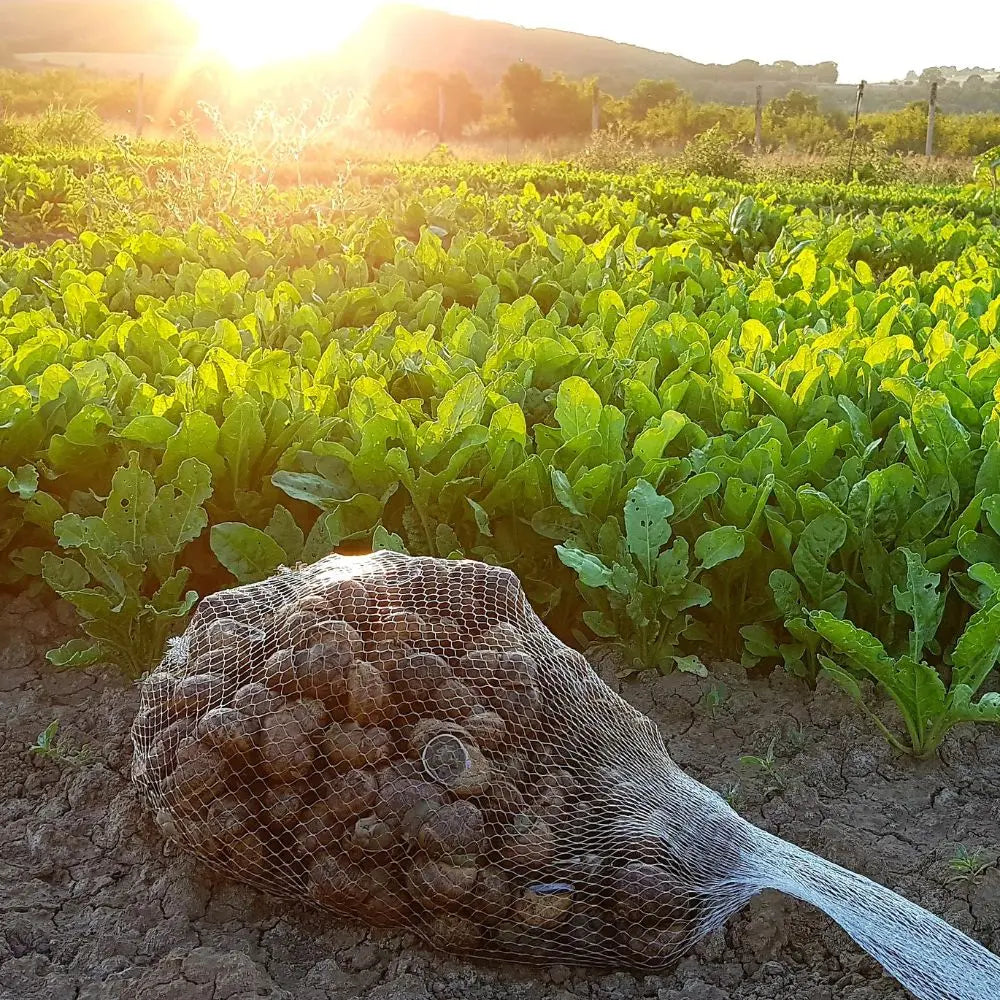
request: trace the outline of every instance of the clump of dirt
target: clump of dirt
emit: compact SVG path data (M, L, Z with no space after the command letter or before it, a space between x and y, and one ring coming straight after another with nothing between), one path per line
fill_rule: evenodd
M19 596L0 617L0 997L171 1000L350 1000L520 999L786 1000L887 1000L907 995L833 923L816 910L774 893L759 898L665 976L610 974L560 966L541 968L465 963L428 951L412 936L367 930L215 878L165 841L138 804L128 777L131 754L128 732L138 703L138 689L119 677L94 671L59 671L44 663L44 651L72 627L72 616L62 604L47 609ZM899 758L836 690L822 686L814 696L782 672L751 682L736 668L719 665L708 682L682 675L644 679L621 688L621 693L660 725L673 758L691 774L727 796L745 817L766 829L888 886L948 920L995 951L1000 949L1000 870L994 865L972 879L957 881L948 861L959 846L996 855L1000 808L1000 744L985 728L964 727L947 738L940 761L915 762ZM38 734L55 718L60 724L54 757L29 751ZM759 756L768 766L739 763L743 755Z

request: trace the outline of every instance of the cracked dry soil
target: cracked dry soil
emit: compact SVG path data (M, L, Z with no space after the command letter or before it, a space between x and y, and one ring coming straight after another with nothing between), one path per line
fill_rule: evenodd
M70 626L65 607L46 610L22 595L0 614L0 992L1 1000L139 998L143 1000L426 1000L433 998L547 1000L656 998L660 1000L898 1000L908 995L820 912L772 892L758 898L668 974L646 977L562 967L539 968L467 963L429 952L413 936L369 931L311 910L272 901L254 890L206 874L164 840L140 808L128 779L131 751L128 732L138 701L136 686L101 672L60 672L44 664L43 653ZM762 827L887 885L940 915L993 950L1000 950L1000 869L991 867L976 881L955 882L947 863L958 845L996 851L1000 820L1000 741L986 728L966 727L949 737L939 762L901 760L838 692L824 686L814 695L780 672L755 682L721 668L708 682L678 675L629 684L622 693L661 726L675 760L698 779L733 796L739 812ZM62 740L93 750L88 764L61 763L32 754L27 748L52 719L60 719ZM740 754L763 752L776 735L773 776L739 765ZM730 693L713 711L702 700L708 686L721 680Z

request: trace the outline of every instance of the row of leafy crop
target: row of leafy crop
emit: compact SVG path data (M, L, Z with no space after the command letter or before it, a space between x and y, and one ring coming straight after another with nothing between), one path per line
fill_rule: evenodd
M364 185L416 192L438 184L454 187L464 184L479 194L516 193L529 183L544 195L578 193L591 200L609 192L626 199L638 188L648 189L661 211L668 211L682 185L674 165L648 166L619 173L591 170L577 164L544 162L517 164L461 161L450 157L436 161L349 161L329 155L309 168L299 161L291 172L288 164L273 162L264 154L252 154L252 162L211 147L198 147L199 164L250 176L264 172L280 186L287 187L290 183L338 187L346 178ZM734 201L745 195L765 197L780 183L783 199L799 207L822 206L845 212L897 210L921 207L962 214L990 215L996 213L986 174L975 184L938 184L838 182L832 180L798 181L783 176L746 183L712 176L710 183ZM47 171L65 167L81 178L97 171L115 173L132 172L149 181L163 175L182 175L192 162L191 149L180 144L155 142L122 148L113 144L105 150L59 151L17 159Z
M996 233L919 210L884 222L899 240L925 229L945 251L954 232L969 230L969 241L923 273L903 267L880 281L853 251L859 232L842 223L819 227L812 213L790 213L782 231L815 230L806 240L781 237L749 264L683 233L644 248L642 226L589 241L562 228L560 201L528 192L521 205L534 236L515 245L470 226L444 236L397 218L363 218L337 229L300 226L271 236L230 226L169 233L109 231L41 252L13 251L0 258L0 542L2 581L14 586L37 574L78 607L88 635L52 654L58 664L113 658L137 673L149 665L200 592L339 547L379 545L444 555L463 554L513 566L552 627L620 643L628 665L703 670L697 656L717 652L776 662L811 681L822 666L873 712L858 678L875 679L894 699L900 715L879 721L894 742L927 753L955 721L1000 719L1000 694L979 694L1000 652L1000 452L995 390L1000 372L1000 272L987 255ZM475 219L475 197L455 189L453 215ZM602 201L572 211L607 210Z
M669 178L648 169L637 175L610 175L551 165L511 168L496 165L357 167L347 172L334 193L319 187L297 187L281 191L272 184L250 180L215 158L175 164L111 155L87 171L61 162L43 166L31 160L0 156L0 238L17 245L119 226L185 226L198 221L216 224L224 216L268 233L312 220L345 223L366 215L388 215L398 230L416 240L421 226L428 223L450 235L474 228L512 243L523 239L539 227L549 234L572 233L592 243L617 225L624 232L639 228L638 244L645 247L662 244L679 230L733 262L752 263L756 253L770 249L782 234L793 243L848 224L855 229L854 258L865 260L878 275L903 265L924 271L993 232L994 226L981 226L976 217L985 207L984 192L952 188L886 188L875 192L852 185L741 185L716 179Z

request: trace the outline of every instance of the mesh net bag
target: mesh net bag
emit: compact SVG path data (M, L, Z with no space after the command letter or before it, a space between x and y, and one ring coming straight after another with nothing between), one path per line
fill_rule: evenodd
M884 888L757 829L672 763L657 728L603 683L580 654L561 644L534 615L513 573L474 562L417 558L384 552L360 557L337 556L202 600L189 627L145 681L134 730L133 778L164 833L218 872L269 892L376 925L407 928L435 947L466 956L654 970L665 968L764 888L778 889L821 907L915 994L926 1000L996 1000L1000 995L1000 960L949 925Z

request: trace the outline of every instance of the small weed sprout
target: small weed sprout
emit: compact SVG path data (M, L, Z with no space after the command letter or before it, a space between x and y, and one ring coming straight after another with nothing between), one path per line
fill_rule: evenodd
M952 873L947 881L952 882L965 881L973 883L977 883L985 871L996 863L996 859L980 848L970 852L961 844L947 863Z
M768 779L768 784L765 790L766 794L784 789L785 782L777 767L775 752L778 737L774 736L771 740L767 752L763 756L755 755L743 755L738 759L741 765L758 770Z
M809 736L806 730L800 723L790 728L785 737L785 744L794 756L800 753L807 747L809 740Z
M721 794L726 803L734 810L738 810L743 802L743 796L740 782L737 781L729 784Z
M705 710L714 720L717 716L718 710L724 705L728 698L729 692L725 684L720 682L712 685L709 689L703 696L701 700Z
M53 762L75 765L82 765L88 763L92 757L92 752L89 745L74 747L58 737L58 732L60 724L58 720L53 720L37 737L35 743L30 746L30 751Z

